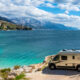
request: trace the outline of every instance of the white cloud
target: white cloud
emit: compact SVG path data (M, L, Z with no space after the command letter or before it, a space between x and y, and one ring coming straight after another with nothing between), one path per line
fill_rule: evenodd
M53 2L58 4L58 8L64 9L70 11L80 11L80 0L53 0L55 1Z
M69 10L68 12L66 9L65 14L69 14Z
M80 11L79 7L77 5L67 4L60 4L59 3L58 8L65 9L69 11Z
M13 0L15 1L9 0L0 0L0 14L5 16L9 15L7 16L11 18L12 17L30 17L43 21L47 21L45 20L57 23L60 23L65 25L68 26L76 27L80 29L79 22L80 24L80 16L78 16L68 15L69 11L72 10L78 11L80 10L79 6L78 6L80 2L78 1L77 3L75 0L60 0L56 0L56 3L61 3L56 7L63 9L65 9L66 10L64 14L60 14L59 12L59 14L55 14L48 12L45 11L38 8L37 7L41 5L47 5L45 6L50 7L54 8L55 7L51 4L55 2L55 0ZM50 3L45 3L45 1L47 1ZM74 4L74 1L76 2ZM73 5L75 4L76 4L77 5ZM61 2L62 1L64 2Z
M70 16L66 14L58 14L56 18L57 18L57 21L55 21L63 24L67 26L72 26L77 28L80 29L80 22L79 24L80 20L80 16L74 16L72 15Z
M46 6L48 7L53 8L56 7L51 4L51 3L47 3Z

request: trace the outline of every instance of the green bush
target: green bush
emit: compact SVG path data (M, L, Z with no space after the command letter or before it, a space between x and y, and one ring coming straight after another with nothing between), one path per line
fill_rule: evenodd
M0 76L5 80L7 80L8 76L8 75L11 70L10 68L4 68L6 69L1 69L0 72Z
M4 68L6 69L1 69L0 71L1 73L5 73L6 72L7 73L11 71L11 69L9 68Z
M2 76L3 80L7 80L8 76L8 73L1 73L1 78Z
M29 78L25 78L25 74L23 73L19 74L21 75L15 76L17 77L13 80L31 80Z

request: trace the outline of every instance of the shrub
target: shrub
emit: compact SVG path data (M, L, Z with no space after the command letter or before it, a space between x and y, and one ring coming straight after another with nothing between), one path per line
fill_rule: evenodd
M14 70L15 68L16 70L20 68L20 67L21 66L18 65L14 66Z
M14 80L29 80L29 78L25 78L25 74L23 73L22 72L19 76L18 74Z
M7 80L8 76L8 73L4 73L6 72L2 73L1 74L1 78L2 76L3 80Z
M9 68L4 68L6 69L1 69L0 71L1 73L5 73L6 71L6 73L11 71L11 69Z
M0 72L1 77L5 80L7 80L8 76L8 75L11 70L10 68L4 68L6 69L1 69Z

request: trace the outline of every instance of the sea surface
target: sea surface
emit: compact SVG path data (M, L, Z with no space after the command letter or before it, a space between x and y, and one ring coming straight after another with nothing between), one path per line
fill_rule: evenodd
M30 31L0 31L0 68L14 67L12 66L17 65L22 65L20 66L27 65L33 64L40 63L44 60L45 56L57 54L61 49L80 49L80 31L63 31L47 30L34 30Z

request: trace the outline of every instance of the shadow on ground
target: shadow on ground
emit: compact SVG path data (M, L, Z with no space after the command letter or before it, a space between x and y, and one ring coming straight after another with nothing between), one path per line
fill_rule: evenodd
M50 70L47 66L42 72L43 74L47 74L56 75L64 75L68 76L77 75L78 74L79 76L80 72L78 72L75 70L60 70L62 69Z

